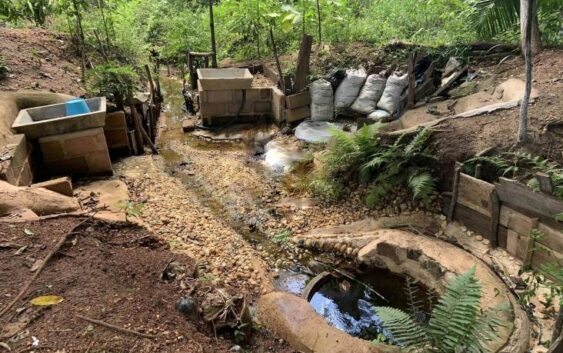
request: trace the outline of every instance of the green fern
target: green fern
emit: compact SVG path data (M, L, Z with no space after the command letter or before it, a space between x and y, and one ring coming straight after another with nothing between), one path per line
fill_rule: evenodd
M388 307L378 307L375 309L377 315L384 325L385 329L391 332L392 337L391 340L402 347L425 346L429 341L429 340L424 329L407 314L399 309Z
M409 177L408 182L409 188L411 189L414 199L419 199L425 201L430 199L435 190L435 179L431 176L429 172L421 170L415 170L415 172Z
M486 353L486 343L498 338L498 328L504 325L499 318L498 311L506 309L500 308L483 312L479 309L482 292L482 288L476 277L476 271L474 266L467 272L457 277L447 285L444 294L433 308L430 320L426 326L417 323L407 314L398 309L379 307L375 309L382 322L383 327L391 333L392 339L397 344L410 350L446 353L466 352L475 353Z

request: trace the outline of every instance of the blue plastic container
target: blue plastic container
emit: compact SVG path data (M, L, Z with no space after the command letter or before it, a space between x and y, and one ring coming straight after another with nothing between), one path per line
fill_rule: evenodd
M66 115L69 116L84 114L90 113L91 112L85 100L80 98L79 99L75 99L67 101L66 104Z

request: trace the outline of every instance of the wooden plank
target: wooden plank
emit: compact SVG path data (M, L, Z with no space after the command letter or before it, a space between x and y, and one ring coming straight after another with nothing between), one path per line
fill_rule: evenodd
M458 203L456 206L453 219L476 233L488 238L490 237L490 218L472 209Z
M498 245L498 231L500 212L500 201L496 191L493 189L490 195L491 219L489 238L490 244L491 247L496 248Z
M523 261L525 260L527 255L526 250L528 246L529 240L529 236L518 233L512 230L508 229L506 235L506 249L508 253L517 258Z
M292 95L286 96L286 107L290 109L293 109L309 105L311 103L311 99L310 92L308 90Z
M540 222L538 225L538 230L544 234L544 237L536 241L549 248L558 252L563 253L563 232L557 229L550 227L545 224Z
M531 262L532 268L537 269L541 269L542 265L557 264L560 266L563 266L563 254L559 252L550 249L536 242Z
M440 95L450 89L451 85L459 78L468 71L468 66L466 66L459 70L455 75L454 75L431 96L435 97Z
M533 222L533 217L530 217L507 206L502 204L500 211L500 216L499 223L503 226L516 232L522 234L529 234L533 228L534 220Z
M285 122L290 123L308 118L311 116L310 107L308 106L304 106L299 108L293 109L286 109L284 113L285 117Z
M503 248L506 249L507 247L507 237L508 229L505 227L501 225L500 224L498 230L497 234L498 246Z
M459 189L459 193L457 202L478 212L486 216L490 217L492 213L491 196L495 188L494 185L482 180L477 179L461 172L460 176Z
M500 178L499 183L495 185L501 201L501 202L516 206L525 210L527 210L544 218L553 220L554 215L561 213L563 213L563 201L557 199L546 194L536 193L526 186L516 181L504 178Z
M297 60L295 75L295 81L293 89L293 93L298 93L302 91L307 87L309 82L310 68L310 58L313 40L313 36L304 34L301 41L300 48Z
M529 236L525 245L524 252L524 256L523 264L524 268L529 268L532 264L532 257L536 248L536 238L532 236ZM538 227L539 219L535 218L534 221L533 225L532 225L534 229Z

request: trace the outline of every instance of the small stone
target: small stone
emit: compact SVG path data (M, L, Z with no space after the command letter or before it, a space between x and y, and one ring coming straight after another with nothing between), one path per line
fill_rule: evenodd
M477 235L476 238L477 241L482 241L483 239L484 238L480 235Z
M242 350L241 346L237 345L235 345L231 347L229 351L232 352L241 352Z

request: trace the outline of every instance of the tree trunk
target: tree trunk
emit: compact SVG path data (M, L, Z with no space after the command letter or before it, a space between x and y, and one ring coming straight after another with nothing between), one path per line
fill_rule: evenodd
M521 7L521 18L525 18L525 40L524 45L525 67L525 72L526 78L524 95L521 101L519 124L517 139L517 143L522 143L526 140L527 134L527 120L529 100L532 86L532 40L531 36L532 30L532 20L533 10L535 6L535 0L526 0L526 12L523 12Z
M558 313L554 327L552 338L552 342L554 342L561 336L563 328L563 304L560 304L560 305Z
M212 67L217 68L217 50L216 46L215 29L213 11L213 0L209 0L209 19L211 38L211 45L213 54L212 55Z
M539 26L537 6L537 1L531 2L527 0L520 0L520 16L521 38L522 53L526 52L525 51L526 31L526 22L529 12L532 19L531 41L532 53L534 55L539 53L542 49L542 45L541 40ZM532 4L531 13L528 9L528 4Z
M108 51L111 50L111 45L109 31L107 22L104 11L104 5L103 0L98 0L98 5L101 13L102 19L104 26L105 33L106 37L106 42L108 50Z
M320 7L319 0L316 0L317 19L318 25L318 46L320 47L322 44L322 29L321 16L321 12Z

